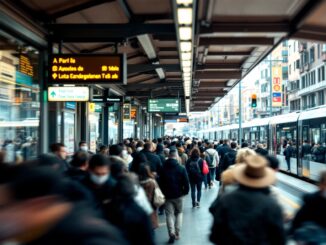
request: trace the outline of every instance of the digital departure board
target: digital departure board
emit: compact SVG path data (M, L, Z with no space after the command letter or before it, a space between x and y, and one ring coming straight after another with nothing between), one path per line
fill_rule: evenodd
M52 84L86 84L84 85L93 84L103 84L107 83L122 84L126 84L126 66L125 55L121 54L113 55L103 55L99 54L95 55L69 54L55 54L50 57L50 80Z
M148 112L161 112L165 113L178 112L180 111L180 101L179 99L171 98L166 98L164 99L149 99L148 102Z

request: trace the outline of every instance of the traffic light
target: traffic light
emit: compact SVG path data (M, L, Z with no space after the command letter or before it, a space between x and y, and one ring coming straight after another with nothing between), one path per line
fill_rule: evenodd
M257 106L257 95L256 94L252 94L251 97L251 106L252 108L256 108Z

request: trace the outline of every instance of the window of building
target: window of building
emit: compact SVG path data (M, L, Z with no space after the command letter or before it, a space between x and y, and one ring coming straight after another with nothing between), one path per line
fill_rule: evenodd
M305 85L306 81L305 82L306 79L305 78L307 77L303 76L302 75L301 82L301 84L302 82L301 87L304 88L306 87L306 83Z
M312 48L311 46L310 51L309 63L313 63L315 59L315 50L313 46Z
M289 79L288 78L288 67L287 66L283 66L282 69L282 78L285 80Z
M321 54L321 46L319 43L317 46L317 50L318 60L320 58Z
M311 77L310 81L311 81L310 85L316 84L315 83L315 70L314 70L310 72L310 77Z
M324 105L325 103L325 99L324 90L320 91L318 93L318 105Z
M300 60L299 58L296 62L296 69L300 69Z
M325 66L322 66L321 69L321 81L324 81L325 79Z
M302 99L302 101L303 109L307 109L307 96L303 96Z
M290 63L289 68L289 74L291 74L291 71L292 67Z
M38 50L24 43L20 41L14 45L12 41L15 37L0 36L2 44L0 47L0 117L1 124L0 131L0 145L2 150L6 152L5 157L5 162L12 162L20 160L26 160L34 158L38 155L39 122L40 106L38 67ZM29 46L29 50L25 48Z
M303 54L303 65L306 65L308 62L308 51L305 51Z

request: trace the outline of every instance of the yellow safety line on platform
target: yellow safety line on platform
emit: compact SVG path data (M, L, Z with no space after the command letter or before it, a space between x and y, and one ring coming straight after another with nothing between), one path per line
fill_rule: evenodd
M300 207L300 205L287 197L284 195L282 194L280 195L283 200L284 201L288 204L293 208L295 209L299 209Z

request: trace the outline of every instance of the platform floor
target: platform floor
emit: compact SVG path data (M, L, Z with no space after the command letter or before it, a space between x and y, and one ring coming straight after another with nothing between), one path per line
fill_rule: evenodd
M209 236L212 223L212 216L208 210L211 204L217 196L218 190L218 182L214 182L217 184L211 189L206 190L202 189L202 193L201 208L192 208L191 198L190 194L185 197L183 221L183 225L181 233L181 239L175 242L174 244L183 245L201 245L212 244L209 240ZM302 204L301 199L304 194L315 191L317 187L301 180L291 178L287 175L280 173L277 176L280 182L275 185L279 190L282 200L282 205L290 216L293 217ZM156 243L158 245L167 244L169 238L166 226L165 215L159 216L160 222L160 227L155 231ZM293 189L293 181L299 189ZM293 244L289 242L286 244Z
M202 206L199 208L192 208L191 198L190 194L185 197L184 207L183 224L182 230L180 235L181 239L175 242L174 244L183 245L194 245L203 244L207 245L212 244L209 240L209 236L210 230L212 223L212 215L208 212L209 207L214 200L217 196L218 191L218 187L215 185L212 189L202 190L202 199L200 205ZM169 238L166 226L165 215L159 216L160 220L160 226L155 232L156 239L157 245L167 244Z

